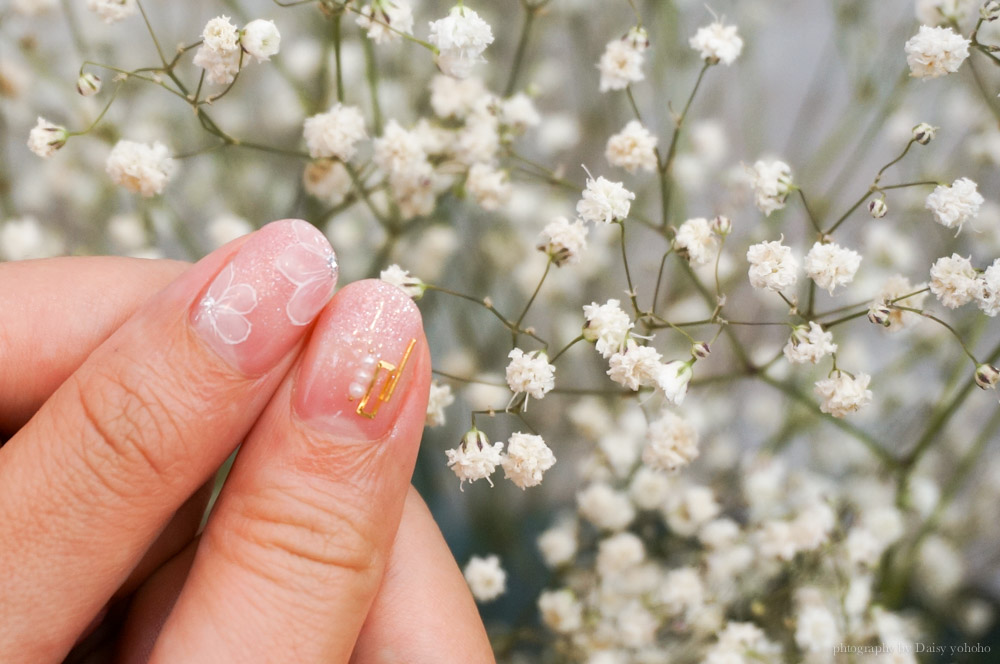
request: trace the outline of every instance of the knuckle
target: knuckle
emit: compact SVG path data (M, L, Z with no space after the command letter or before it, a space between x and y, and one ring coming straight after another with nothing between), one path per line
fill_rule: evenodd
M179 475L179 455L167 452L184 441L184 405L167 400L163 395L173 393L163 387L169 379L161 375L151 375L149 368L133 365L124 369L99 368L82 378L74 375L68 383L73 389L83 426L84 443L78 446L83 462L105 487L117 494L131 496L148 491L150 481L170 485Z
M342 495L329 495L310 487L290 483L249 494L234 496L227 506L229 521L215 532L220 552L236 564L256 574L270 578L281 585L288 585L287 572L294 571L294 576L311 580L331 578L342 575L344 571L356 576L375 576L379 551L375 529L364 505L347 503Z

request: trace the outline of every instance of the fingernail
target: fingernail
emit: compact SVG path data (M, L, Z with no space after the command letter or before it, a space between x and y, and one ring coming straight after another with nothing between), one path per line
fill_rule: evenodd
M338 271L335 255L323 233L303 220L283 220L269 224L254 234L215 278L193 306L190 322L198 334L209 346L234 367L247 375L259 375L276 365L304 333L306 325L312 322L332 295Z
M399 288L377 280L367 280L350 284L338 293L319 320L304 356L301 369L296 381L293 406L300 419L313 428L352 441L377 441L392 431L412 376L422 337L422 324L419 311L411 299Z

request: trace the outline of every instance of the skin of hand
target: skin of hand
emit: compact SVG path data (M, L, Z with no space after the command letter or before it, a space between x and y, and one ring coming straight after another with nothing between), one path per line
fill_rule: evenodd
M0 265L0 430L11 437L0 450L0 567L11 572L0 579L0 662L33 662L86 661L153 662L492 662L493 657L474 603L432 517L409 483L424 420L430 361L418 311L401 291L377 281L356 282L333 295L337 262L324 238L305 222L286 219L223 247L196 264L109 258L59 259ZM242 447L204 532L195 536L207 496L206 483L235 447Z

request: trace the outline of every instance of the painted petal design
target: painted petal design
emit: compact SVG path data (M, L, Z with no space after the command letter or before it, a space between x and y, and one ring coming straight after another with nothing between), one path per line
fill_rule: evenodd
M294 284L300 286L316 281L323 280L329 275L330 271L327 260L326 255L305 244L297 244L286 249L277 259L276 266L279 271Z
M329 279L317 279L298 287L286 306L286 312L292 324L300 326L309 324L315 317L318 312L329 298L333 284Z
M213 326L216 332L225 343L232 345L238 344L244 341L249 337L252 327L250 322L240 313L234 313L224 310L216 311L213 321Z
M219 308L224 312L231 312L237 314L248 314L256 308L258 301L256 291L249 284L238 284L228 288L219 301Z

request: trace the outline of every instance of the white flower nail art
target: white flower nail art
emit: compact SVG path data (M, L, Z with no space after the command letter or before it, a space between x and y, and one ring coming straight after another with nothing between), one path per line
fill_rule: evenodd
M306 325L310 323L329 295L338 266L334 253L321 234L306 222L296 221L293 227L298 242L288 247L276 260L276 268L297 287L286 306L286 312L290 321L295 325Z
M252 326L245 316L257 308L258 300L256 291L248 284L233 284L234 268L230 263L214 281L200 303L196 320L207 319L217 336L225 343L231 345L238 344L248 339Z

